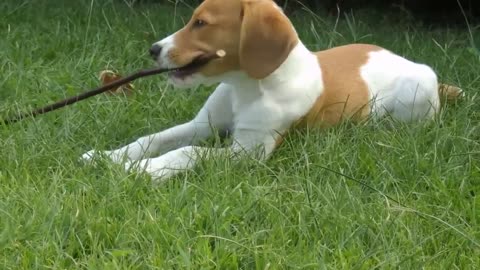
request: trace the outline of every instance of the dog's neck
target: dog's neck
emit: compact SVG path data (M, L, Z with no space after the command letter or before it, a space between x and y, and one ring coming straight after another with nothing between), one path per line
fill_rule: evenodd
M312 62L318 63L315 55L305 47L303 43L299 41L282 64L273 72L263 79L255 79L250 77L243 71L233 71L222 76L222 82L233 86L242 91L257 92L261 92L265 90L275 90L274 88L282 84L282 82L287 82L295 79L300 74L304 74L310 70Z

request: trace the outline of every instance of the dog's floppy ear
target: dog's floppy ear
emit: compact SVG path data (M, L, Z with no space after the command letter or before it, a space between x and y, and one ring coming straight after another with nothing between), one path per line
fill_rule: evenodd
M278 6L271 0L242 0L242 23L240 37L239 60L241 68L246 71L249 76L257 79L261 79L267 76L275 70L281 65L298 42L298 37L287 17L282 12Z

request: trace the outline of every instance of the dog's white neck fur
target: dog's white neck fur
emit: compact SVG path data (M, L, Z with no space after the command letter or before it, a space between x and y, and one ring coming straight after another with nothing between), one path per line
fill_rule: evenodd
M272 83L281 81L285 81L285 78L291 77L304 72L306 67L308 69L308 63L304 63L305 59L312 58L316 63L316 57L305 47L300 40L297 45L294 47L285 60L278 68L266 77L262 79L255 79L250 77L243 71L233 71L221 76L222 82L234 85L244 84L248 83L255 84L268 84Z
M250 77L243 71L230 72L222 76L221 80L223 84L230 86L232 93L232 110L235 120L236 129L242 128L254 130L274 130L277 132L282 133L297 120L306 114L320 95L323 89L321 73L316 56L311 52L299 41L282 64L268 76L262 79L254 79Z
M312 105L316 98L319 96L322 89L322 81L320 69L316 56L305 47L303 43L299 41L282 64L274 71L266 77L262 79L255 79L250 77L243 71L235 71L229 72L216 79L220 79L224 83L233 86L238 98L253 96L268 95L273 94L269 97L278 100L291 97L305 94L312 98L311 103L303 105ZM317 87L311 84L316 84ZM290 98L289 102L293 101Z

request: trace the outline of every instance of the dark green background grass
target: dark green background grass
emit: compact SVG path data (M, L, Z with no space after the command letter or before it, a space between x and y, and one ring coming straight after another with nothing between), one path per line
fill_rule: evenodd
M77 159L86 150L113 148L129 142L137 137L189 120L201 106L212 89L173 90L159 77L135 81L138 92L130 98L119 96L100 96L56 112L9 126L0 126L0 268L9 269L51 268L56 269L173 269L362 269L383 268L472 269L480 265L480 104L477 96L480 88L480 56L474 44L480 44L479 27L454 29L429 27L399 15L367 11L337 19L303 10L291 16L304 43L314 50L355 42L376 43L410 59L432 65L443 81L461 86L467 94L465 101L444 111L435 122L409 125L387 121L357 125L345 124L325 132L311 131L290 136L269 161L243 160L235 164L227 160L206 160L193 171L179 176L154 189L146 175L129 175L120 167L103 161L96 167L82 165ZM189 16L191 9L182 5L139 5L132 8L120 1L18 1L8 0L0 3L0 109L3 116L54 101L97 85L96 73L105 68L113 68L125 73L152 65L147 53L150 44L178 29Z

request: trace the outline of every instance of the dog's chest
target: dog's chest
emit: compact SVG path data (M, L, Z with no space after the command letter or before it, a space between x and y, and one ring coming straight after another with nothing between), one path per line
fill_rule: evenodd
M271 74L265 78L260 80L236 80L231 84L232 88L231 102L232 110L234 117L234 123L236 128L260 129L286 129L303 116L310 110L317 99L321 95L323 88L322 78L320 67L318 63L317 57L309 52L300 42L293 50L281 66Z
M232 92L232 110L234 118L234 128L238 128L264 130L271 130L286 129L309 111L315 101L318 97L321 86L320 81L307 83L303 83L297 80L288 80L271 85L259 83L258 85L247 88L234 88Z

